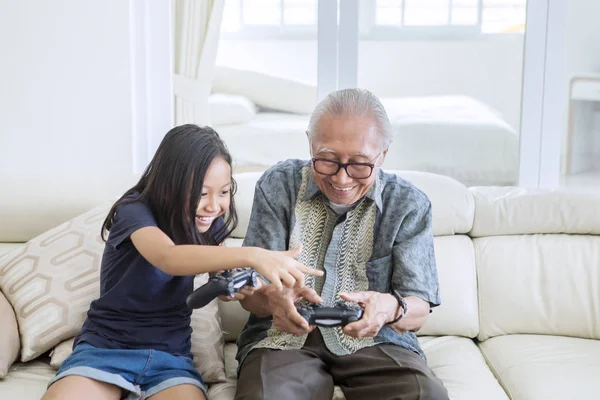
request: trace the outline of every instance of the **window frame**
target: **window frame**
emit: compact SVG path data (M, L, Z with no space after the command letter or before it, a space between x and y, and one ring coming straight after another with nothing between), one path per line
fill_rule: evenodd
M376 12L376 0L360 1L360 19L359 40L364 41L443 40L511 40L524 37L524 32L506 33L493 33L481 32L481 28L483 8L483 0L478 0L479 13L477 25L463 26L441 25L425 26L403 26L379 25L375 24ZM236 32L221 31L221 39L229 40L317 40L317 24L311 25L302 25L298 24L288 25L281 23L277 25L247 25L243 23L243 0L238 0L241 6L240 19L240 30ZM285 0L279 0L281 5L282 21L283 19L283 7Z

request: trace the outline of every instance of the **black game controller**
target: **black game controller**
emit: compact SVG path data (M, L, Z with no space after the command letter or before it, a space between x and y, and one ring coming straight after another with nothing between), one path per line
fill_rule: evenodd
M355 322L362 318L363 312L362 308L355 306L351 306L341 301L332 307L324 307L318 304L314 304L310 306L297 307L298 313L307 321L309 325L314 325L326 327L331 327L344 326L350 323Z
M254 269L236 269L234 270L228 270L220 274L212 276L207 283L198 288L187 297L186 302L187 306L192 309L202 308L219 296L223 295L232 297L245 286L257 287L258 283L257 279L259 275Z

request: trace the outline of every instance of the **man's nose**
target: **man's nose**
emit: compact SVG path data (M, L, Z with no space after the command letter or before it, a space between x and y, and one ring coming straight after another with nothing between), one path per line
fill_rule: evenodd
M335 178L336 183L337 182L342 183L350 181L353 179L347 173L346 169L342 167L338 170L338 172L332 177Z

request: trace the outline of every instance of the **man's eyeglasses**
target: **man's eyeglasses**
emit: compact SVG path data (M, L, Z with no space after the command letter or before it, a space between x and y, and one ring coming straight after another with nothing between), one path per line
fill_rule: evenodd
M381 154L371 163L357 163L359 162L344 163L322 158L312 158L313 167L317 173L328 176L332 176L337 174L341 168L345 169L346 173L350 178L357 179L365 179L370 177L375 166L374 162L379 158Z

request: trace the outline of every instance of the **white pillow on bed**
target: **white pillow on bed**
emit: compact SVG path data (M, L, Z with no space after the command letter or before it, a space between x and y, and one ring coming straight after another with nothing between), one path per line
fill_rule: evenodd
M250 121L255 117L257 110L256 105L249 99L246 96L221 93L215 93L209 96L210 121L212 125L221 125L242 124Z
M259 106L285 112L303 114L311 114L317 102L317 90L316 85L311 85L303 82L252 71L220 66L216 66L212 89L212 93L225 93L243 95Z

